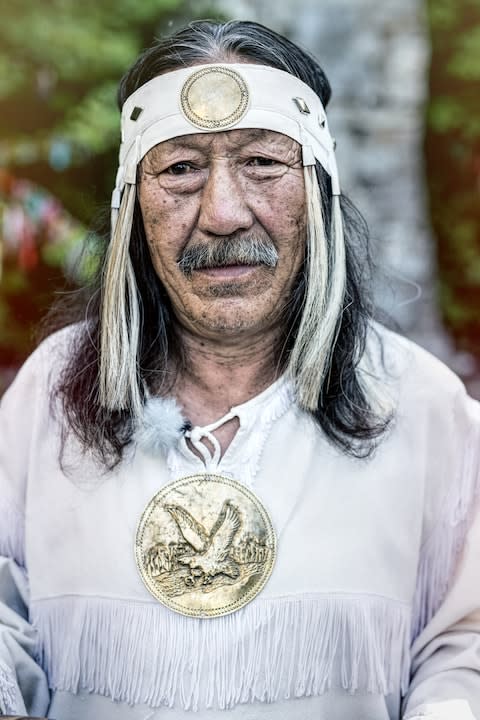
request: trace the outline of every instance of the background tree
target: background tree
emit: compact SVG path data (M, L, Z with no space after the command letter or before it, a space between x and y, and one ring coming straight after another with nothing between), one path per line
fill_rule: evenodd
M0 32L0 164L12 168L52 192L78 220L89 223L99 201L106 201L111 191L119 139L119 129L115 98L118 80L142 48L149 46L156 35L178 20L185 5L181 0L92 0L51 0L47 3L36 0L18 0L3 9Z
M444 317L460 348L470 351L480 358L480 0L428 0L428 6L432 51L430 78L430 102L425 143L427 167L427 176L432 221L438 244L440 299Z
M151 44L154 38L193 17L192 5L180 0L50 0L16 0L3 7L0 28L0 227L3 244L3 275L0 288L0 366L16 367L33 347L32 331L51 303L53 290L64 286L67 274L67 289L73 286L69 271L87 228L100 207L108 208L116 170L119 141L119 118L116 106L116 89L121 76L140 51Z

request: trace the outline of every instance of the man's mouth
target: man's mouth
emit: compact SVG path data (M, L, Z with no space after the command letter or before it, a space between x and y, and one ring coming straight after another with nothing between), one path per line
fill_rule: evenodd
M242 264L230 264L232 265L227 265L203 268L194 271L194 273L201 273L206 276L217 279L231 279L244 277L251 274L257 270L262 265Z

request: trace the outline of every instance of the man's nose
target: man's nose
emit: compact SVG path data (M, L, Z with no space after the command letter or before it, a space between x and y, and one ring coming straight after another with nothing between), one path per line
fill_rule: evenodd
M254 216L247 202L246 193L233 169L224 165L214 165L210 169L208 178L203 188L201 198L201 204L198 222L198 229L205 233L222 236L230 235L240 230L248 230L254 222Z

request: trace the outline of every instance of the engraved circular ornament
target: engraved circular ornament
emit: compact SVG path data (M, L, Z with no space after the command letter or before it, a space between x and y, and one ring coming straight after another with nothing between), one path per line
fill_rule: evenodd
M276 557L276 538L269 516L259 499L247 488L233 479L218 475L199 474L182 478L162 488L147 505L138 525L135 546L136 561L142 578L149 591L161 603L180 614L197 617L216 617L229 614L239 609L255 598L270 577Z
M249 93L246 83L239 73L226 67L210 67L198 70L191 75L185 82L182 88L180 101L182 110L186 118L194 125L199 128L217 130L229 127L240 121L248 110Z

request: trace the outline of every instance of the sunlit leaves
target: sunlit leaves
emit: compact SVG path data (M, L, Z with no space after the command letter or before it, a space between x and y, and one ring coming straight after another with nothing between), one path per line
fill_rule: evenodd
M119 114L116 108L116 83L106 83L90 90L83 98L81 103L71 108L66 114L62 127L62 134L67 137L76 145L93 154L102 153L118 146L120 138L119 123Z
M480 80L480 24L461 34L458 38L456 45L456 49L448 66L448 70L451 76L471 81Z

